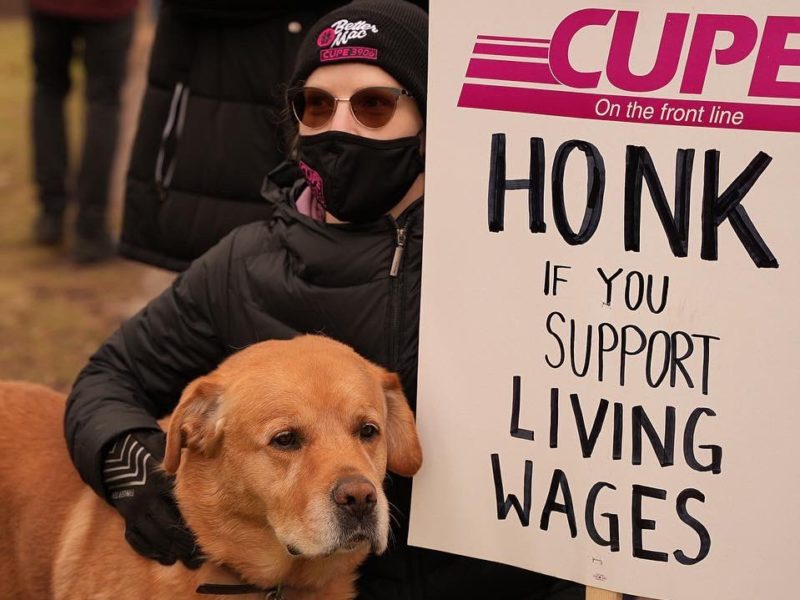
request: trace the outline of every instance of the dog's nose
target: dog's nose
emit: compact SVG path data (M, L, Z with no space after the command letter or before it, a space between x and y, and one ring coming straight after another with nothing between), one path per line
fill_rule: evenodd
M362 476L349 476L339 480L333 490L333 498L339 508L358 519L362 519L373 512L377 501L377 493L374 485Z

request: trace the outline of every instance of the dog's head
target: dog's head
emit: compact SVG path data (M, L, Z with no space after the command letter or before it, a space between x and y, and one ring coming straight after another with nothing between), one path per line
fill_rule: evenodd
M228 527L240 530L261 527L272 531L278 543L291 554L309 558L368 547L378 554L386 549L389 529L389 507L381 485L387 470L407 477L415 474L421 465L421 452L413 417L397 376L367 361L343 344L318 336L303 336L290 341L272 341L256 344L225 360L216 371L189 384L170 420L164 468L173 474L179 470L178 497L200 496L180 505L190 525L207 519L229 520ZM200 538L201 546L211 542Z

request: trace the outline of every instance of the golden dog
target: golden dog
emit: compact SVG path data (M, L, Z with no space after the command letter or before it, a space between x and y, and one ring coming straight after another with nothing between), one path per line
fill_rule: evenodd
M189 384L169 422L164 468L175 475L175 495L185 519L209 559L195 572L178 564L166 567L137 555L124 540L124 520L81 481L67 455L62 432L64 397L39 385L13 382L0 384L0 504L0 599L106 600L133 599L231 598L196 594L199 584L251 584L263 590L280 589L265 596L296 600L354 598L356 569L370 551L385 551L389 532L389 509L381 485L387 470L411 477L421 466L421 453L413 417L396 376L363 359L347 346L322 337L306 336L290 341L264 341L230 357L212 373ZM264 591L234 597L245 599L265 598Z

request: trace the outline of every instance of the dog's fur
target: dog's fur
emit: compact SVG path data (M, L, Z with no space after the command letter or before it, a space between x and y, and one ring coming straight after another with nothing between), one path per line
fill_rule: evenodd
M412 415L397 377L365 360L342 344L315 335L292 340L259 343L227 359L216 371L189 384L170 420L164 468L177 474L175 491L182 513L209 559L195 572L178 564L166 567L137 555L124 540L124 520L81 481L67 455L62 432L64 397L42 386L16 382L0 383L0 598L72 600L218 598L194 594L200 583L251 583L267 589L282 583L286 600L349 599L355 596L355 571L370 550L381 552L387 547L388 507L381 485L387 469L405 476L413 475L421 466L421 452ZM353 525L333 498L337 483L350 478L369 481L376 489L375 519ZM299 433L300 448L280 448L273 438L285 430ZM373 437L364 434L364 423L375 424L379 433ZM221 598L262 599L263 593Z

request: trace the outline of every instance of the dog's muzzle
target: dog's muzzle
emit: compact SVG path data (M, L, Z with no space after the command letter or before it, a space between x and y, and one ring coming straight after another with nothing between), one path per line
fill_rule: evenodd
M332 492L332 497L336 507L336 513L340 534L340 547L345 550L352 549L362 542L369 542L373 549L378 544L377 517L378 492L373 484L363 476L353 475L338 480Z

